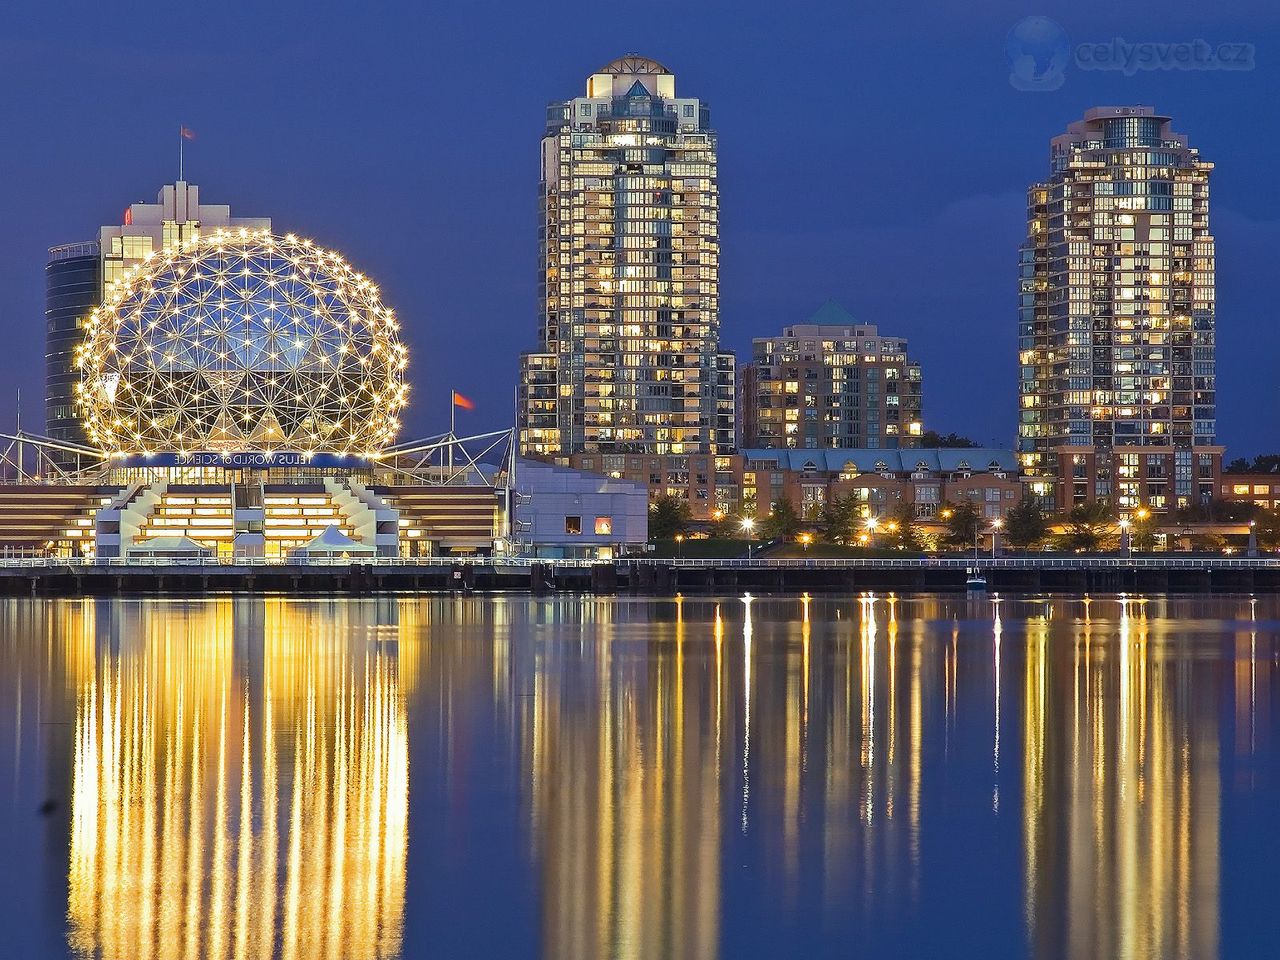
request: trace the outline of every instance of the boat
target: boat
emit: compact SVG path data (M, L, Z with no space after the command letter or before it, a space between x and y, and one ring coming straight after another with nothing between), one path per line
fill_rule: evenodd
M987 581L980 568L967 568L966 590L970 591L985 592L987 588Z

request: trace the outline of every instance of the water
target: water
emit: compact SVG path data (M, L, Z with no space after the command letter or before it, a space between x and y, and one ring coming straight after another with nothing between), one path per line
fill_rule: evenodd
M1210 958L1273 955L1280 930L1277 730L1279 602L1271 598L980 599L874 597L655 600L576 598L385 598L362 601L225 598L197 601L5 600L0 612L0 956L136 958L261 957L745 958L754 957Z

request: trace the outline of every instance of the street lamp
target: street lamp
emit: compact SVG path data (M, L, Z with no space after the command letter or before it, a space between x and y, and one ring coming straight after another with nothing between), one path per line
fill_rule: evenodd
M740 525L743 532L748 538L748 559L750 559L752 554L752 535L755 525L755 520L751 517L744 517L741 521Z
M808 547L812 541L812 534L808 532L804 532L799 535L799 540L806 554Z
M1121 533L1121 549L1128 557L1132 558L1132 543L1129 531L1130 525L1130 520L1126 517L1122 517L1119 521L1119 526Z
M677 546L677 557L682 558L682 547L685 537L683 534L676 534L674 538Z
M992 520L992 560L996 558L998 547L998 538L999 532L1004 522L1001 518L997 517Z
M1249 534L1247 556L1252 557L1258 556L1258 545L1256 531L1256 520L1251 519L1249 522Z

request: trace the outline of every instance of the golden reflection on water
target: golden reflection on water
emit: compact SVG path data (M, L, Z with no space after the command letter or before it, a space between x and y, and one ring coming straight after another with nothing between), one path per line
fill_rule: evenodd
M1025 724L1023 831L1027 926L1037 956L1151 958L1218 956L1221 796L1217 692L1212 677L1193 678L1194 661L1172 619L1149 617L1145 599L1094 601L1069 623L1069 639L1042 617L1029 622L1024 682Z
M65 640L76 697L73 756L68 914L70 945L79 954L107 958L246 957L392 957L399 953L404 911L408 810L408 738L402 686L393 632L385 634L368 604L314 605L222 599L206 603L107 607L105 622L92 623L94 607Z
M833 928L929 910L920 897L950 840L925 826L971 791L978 828L1021 847L1022 925L1033 957L1216 957L1220 914L1221 723L1234 722L1234 751L1247 755L1268 748L1274 639L1225 601L1196 610L1138 598L973 601L864 595L857 597L628 600L422 599L311 603L224 599L201 603L61 602L46 623L48 673L60 675L75 701L70 746L69 940L77 954L107 958L236 957L395 957L403 947L409 831L409 726L435 732L444 755L415 770L415 784L444 778L467 806L466 768L453 762L458 745L486 742L473 726L490 723L526 831L543 955L562 959L725 956L725 876L749 856L771 912L810 916ZM0 649L0 693L11 703L22 688L5 685L11 653ZM0 627L33 633L7 606L0 608ZM1207 655L1195 632L1222 642Z

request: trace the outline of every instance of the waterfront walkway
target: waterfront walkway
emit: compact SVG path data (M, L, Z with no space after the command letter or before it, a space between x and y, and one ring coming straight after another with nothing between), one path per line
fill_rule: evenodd
M512 557L464 557L283 560L260 558L145 558L89 560L38 558L0 558L0 593L70 596L116 594L194 594L235 591L357 595L383 591L572 591L669 595L677 592L906 590L964 590L970 570L980 570L994 591L1280 592L1280 557L1166 555L1141 557L1027 554L996 557L980 556L748 559L625 558L614 561Z

